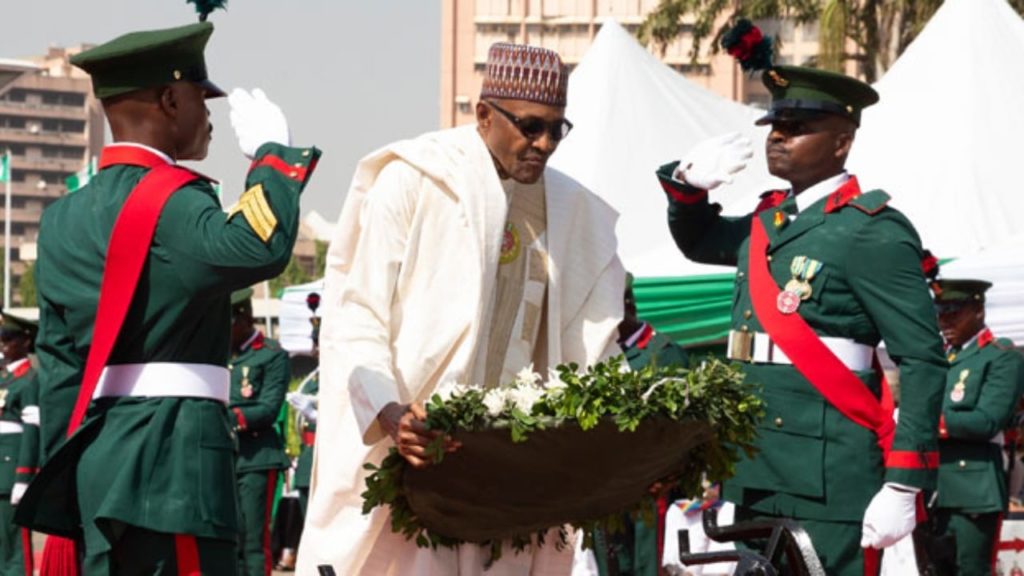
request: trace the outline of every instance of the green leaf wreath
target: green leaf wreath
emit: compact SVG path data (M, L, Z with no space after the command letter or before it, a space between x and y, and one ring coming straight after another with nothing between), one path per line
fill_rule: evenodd
M489 388L458 385L434 394L427 405L427 428L458 437L458 432L506 428L514 442L526 442L533 431L575 423L585 431L610 418L621 432L634 431L647 418L706 421L714 432L712 438L692 451L684 468L666 482L685 494L700 495L702 481L719 482L731 476L742 451L751 454L757 425L764 412L762 403L737 366L709 357L691 369L678 366L651 366L635 371L623 371L621 356L582 370L575 364L561 365L549 374L547 383L528 367L506 386ZM380 465L365 464L371 473L366 479L363 514L386 504L390 509L392 530L414 540L421 547L453 547L463 542L436 533L421 524L410 506L402 485L406 462L393 447ZM581 529L585 535L584 547L592 547L591 537L595 528L616 534L624 529L622 512L597 521L570 522L571 527ZM652 524L654 515L654 497L646 496L627 512ZM534 542L543 544L544 531L514 536L508 543L518 552ZM443 438L439 438L428 448L436 464L444 460ZM489 541L492 563L501 556L503 541ZM556 546L565 546L568 536L563 528Z

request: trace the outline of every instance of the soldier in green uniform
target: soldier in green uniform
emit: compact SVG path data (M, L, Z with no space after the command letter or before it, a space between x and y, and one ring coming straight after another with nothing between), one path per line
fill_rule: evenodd
M617 534L595 533L595 555L599 576L657 576L659 572L663 542L665 513L669 502L669 495L660 493L659 485L654 490L657 504L656 525L651 526L641 519L633 521L627 516L624 520L624 530ZM627 272L624 297L624 316L618 327L619 333L618 342L631 369L639 370L650 365L661 366L675 365L686 366L688 359L685 349L663 334L656 331L649 323L638 318L636 300L633 288L634 276Z
M744 167L751 156L750 142L735 134L701 143L684 160L661 167L657 174L669 198L668 217L671 233L682 252L694 261L738 267L728 356L742 363L747 379L761 385L767 413L760 427L757 454L738 463L735 477L724 485L724 499L737 503L737 521L759 517L797 518L808 532L828 574L861 575L876 570L877 553L914 529L919 491L934 489L938 459L936 436L945 366L935 315L920 264L922 251L914 226L898 211L888 206L889 196L881 190L863 191L844 167L863 109L879 99L872 87L842 75L802 67L778 66L766 70L761 78L773 97L768 113L756 123L771 126L766 145L769 172L791 183L791 189L767 192L754 212L738 217L721 216L720 206L709 202L708 193ZM874 348L884 339L889 354L900 366L902 399L898 426L893 424L887 387L873 366Z
M950 367L946 382L939 431L940 466L938 474L937 523L940 533L955 535L957 574L961 576L980 576L994 573L995 549L1001 517L1008 507L1007 474L1003 432L1009 427L1019 399L1024 392L1024 359L1010 340L995 337L985 324L985 292L992 284L986 281L961 279L941 279L932 284L940 328L947 345Z
M37 330L37 323L4 311L0 339L5 367L0 378L0 576L33 576L33 555L30 531L13 523L14 509L37 471L39 451L39 413L36 374L29 357Z
M97 304L119 286L100 283L113 250L128 250L130 243L107 245L116 221L133 190L141 190L149 173L178 173L177 161L204 159L213 132L204 100L225 94L208 80L203 51L214 27L203 22L176 28L131 33L76 55L71 62L89 73L110 125L114 142L102 151L99 172L84 189L58 200L44 212L40 229L37 274L40 315L39 349L43 451L49 457L18 508L18 521L48 532L77 537L85 574L237 574L239 519L235 464L237 416L227 410L230 388L229 358L232 291L280 274L288 263L298 230L299 197L314 169L320 151L292 147L284 114L259 91L234 90L230 96L231 118L243 153L252 160L240 202L225 214L211 180L200 176L174 191L161 209L137 284L95 393L80 393L87 356L105 318L96 314ZM85 424L65 443L73 407L89 403Z
M318 414L319 368L318 366L297 389L287 395L287 401L299 414L298 422L300 437L300 453L297 460L293 486L298 490L301 510L304 518L306 514L310 488L313 454L316 436L316 426ZM313 315L310 319L311 324L312 356L319 361L319 338L321 318L317 314L321 299L320 293L312 292L307 295L306 303Z
M231 373L231 392L229 408L234 418L234 427L238 436L239 456L237 462L238 489L242 523L242 534L240 556L243 574L254 576L269 576L273 564L270 546L270 522L278 472L289 467L283 442L274 425L282 407L290 379L289 354L274 340L267 338L254 326L251 298L253 291L248 288L232 294L232 314L231 335L232 355L229 366Z
M319 391L319 374L315 371L300 389L293 393L289 393L288 400L300 415L300 452L297 460L294 478L294 487L298 490L300 506L304 517L306 513L309 494L312 465L313 450L316 438L316 423L318 414L316 397Z

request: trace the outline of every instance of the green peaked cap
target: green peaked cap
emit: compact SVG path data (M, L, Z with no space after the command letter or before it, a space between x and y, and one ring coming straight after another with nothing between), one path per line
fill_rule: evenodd
M3 324L0 328L0 334L6 335L11 334L26 334L32 338L34 338L38 330L38 322L12 314L7 311L2 311Z
M991 282L973 279L939 279L932 284L935 303L954 302L968 302L972 301L985 302L985 292L992 286Z
M173 28L133 32L121 36L71 57L70 62L91 75L95 97L103 99L145 88L165 85L180 80L187 80L200 85L207 90L207 98L225 96L224 91L209 81L203 51L213 30L212 22L201 22Z
M812 68L793 66L775 66L762 72L762 81L771 94L772 98L768 113L756 121L756 125L765 125L777 120L802 118L822 114L835 114L849 119L859 126L861 110L878 102L880 96L869 84L845 75Z

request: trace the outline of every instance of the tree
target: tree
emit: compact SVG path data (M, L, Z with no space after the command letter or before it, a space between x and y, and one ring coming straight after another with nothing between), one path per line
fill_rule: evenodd
M269 281L270 291L271 295L278 295L286 287L310 282L312 278L293 255L284 271L277 277Z
M26 307L34 307L37 305L36 284L34 277L34 266L30 264L26 267L19 280L18 285L18 290L20 297L21 306Z
M661 0L659 6L648 15L637 34L643 44L654 43L661 51L682 32L680 22L683 16L691 14L695 17L691 58L696 60L701 45L710 37L713 52L719 51L721 36L739 16L751 19L788 19L800 24L819 22L819 53L816 64L820 68L840 72L847 61L859 62L865 80L872 84L910 44L941 4L943 0ZM1024 13L1024 0L1009 0L1010 5L1019 13ZM726 23L715 29L715 25L723 14L728 16ZM856 48L848 52L848 41Z

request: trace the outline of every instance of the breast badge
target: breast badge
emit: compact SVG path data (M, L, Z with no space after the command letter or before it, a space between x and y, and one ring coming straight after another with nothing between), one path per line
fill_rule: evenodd
M787 283L784 289L777 298L777 307L782 314L791 314L797 311L802 301L808 300L813 292L810 282L823 266L821 262L802 256L793 257L790 268L792 278Z
M952 402L960 402L965 398L966 380L969 375L969 369L965 369L960 372L959 379L955 384L950 394L950 398Z

